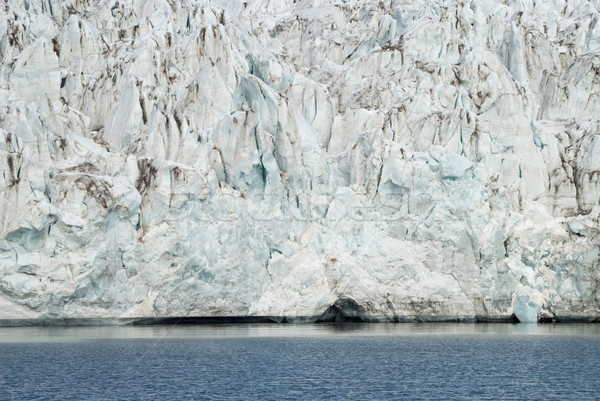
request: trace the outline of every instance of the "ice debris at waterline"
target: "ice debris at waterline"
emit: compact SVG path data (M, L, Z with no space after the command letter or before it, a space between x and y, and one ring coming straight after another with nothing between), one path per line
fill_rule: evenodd
M524 323L539 320L599 320L600 280L600 10L594 1L401 1L331 0L168 1L6 0L0 12L0 319L137 318L181 316L275 316L293 320L488 320L516 318Z

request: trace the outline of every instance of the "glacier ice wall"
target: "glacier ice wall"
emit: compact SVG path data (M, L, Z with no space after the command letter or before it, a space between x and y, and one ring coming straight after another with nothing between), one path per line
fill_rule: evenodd
M216 0L132 0L6 0L0 14L0 319L110 318L168 316L274 316L311 321L342 316L383 321L461 319L592 319L600 318L600 23L600 10L593 0L516 1Z

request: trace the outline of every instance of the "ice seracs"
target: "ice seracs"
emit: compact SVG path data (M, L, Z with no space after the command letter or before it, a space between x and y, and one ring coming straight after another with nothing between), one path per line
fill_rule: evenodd
M280 1L25 1L7 0L0 15L0 319L126 318L164 316L270 316L288 321L351 320L411 321L416 320L597 320L599 316L600 141L598 132L600 31L598 7L591 1L516 2L477 1Z

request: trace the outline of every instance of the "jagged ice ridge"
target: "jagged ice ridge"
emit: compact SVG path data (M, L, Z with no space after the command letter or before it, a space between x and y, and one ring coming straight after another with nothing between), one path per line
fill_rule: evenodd
M593 1L326 1L6 0L0 12L0 319L127 318L183 316L272 316L290 321L334 320L341 317L380 321L520 319L597 320L600 316L600 130L600 11Z

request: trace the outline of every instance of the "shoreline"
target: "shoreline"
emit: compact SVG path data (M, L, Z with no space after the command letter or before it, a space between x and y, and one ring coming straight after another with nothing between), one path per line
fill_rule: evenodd
M303 325L338 324L362 324L366 323L389 324L431 323L494 324L560 324L581 323L600 324L600 317L596 316L560 316L552 318L540 318L534 323L521 323L513 314L512 316L490 317L479 316L473 319L444 316L426 316L384 317L380 318L376 317L328 320L320 320L312 316L301 317L277 316L200 316L113 318L48 318L26 319L0 319L0 327L83 327L106 326L160 326L171 325L192 326L215 325L239 325L252 324L279 325L298 324Z

